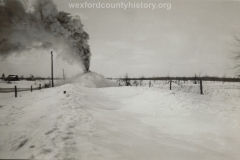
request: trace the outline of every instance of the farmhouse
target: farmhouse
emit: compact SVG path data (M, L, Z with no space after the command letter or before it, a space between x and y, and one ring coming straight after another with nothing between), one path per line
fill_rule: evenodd
M19 79L17 75L9 75L6 79L5 77L5 81L19 81Z

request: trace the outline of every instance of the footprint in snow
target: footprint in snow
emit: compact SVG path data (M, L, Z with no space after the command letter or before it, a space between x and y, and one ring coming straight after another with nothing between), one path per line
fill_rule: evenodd
M77 143L75 141L71 140L69 141L67 141L63 144L68 145L75 145Z
M30 159L34 159L35 157L36 156L32 155L28 158Z
M21 141L20 142L17 146L13 147L13 150L17 151L19 149L25 145L27 143L28 139L24 139Z
M51 131L48 131L44 134L47 135L48 135L52 133L53 132L55 131L53 130L49 130Z
M36 148L34 147L36 146L32 145L28 148Z
M66 134L70 135L74 133L70 131L66 133Z
M43 149L41 152L41 154L48 154L52 152L52 149Z
M61 138L63 139L61 140L65 140L63 141L72 139L74 138L70 136L66 136Z
M75 126L74 125L70 125L70 126L67 127L69 128L74 128Z

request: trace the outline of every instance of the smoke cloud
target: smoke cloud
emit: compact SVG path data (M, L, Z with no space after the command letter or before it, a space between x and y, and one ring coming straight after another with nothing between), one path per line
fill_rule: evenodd
M90 52L90 48L88 44L89 35L84 30L79 16L74 16L68 13L62 11L58 11L56 6L52 0L36 0L32 1L20 0L2 0L0 7L0 56L5 57L12 54L20 54L26 51L30 51L33 49L51 49L61 47L63 58L71 63L78 61L82 62L83 69L85 72L89 71L91 53Z

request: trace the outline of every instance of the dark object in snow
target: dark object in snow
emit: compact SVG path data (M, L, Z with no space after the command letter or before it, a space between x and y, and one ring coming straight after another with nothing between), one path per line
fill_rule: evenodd
M66 91L64 91L64 94L66 94Z

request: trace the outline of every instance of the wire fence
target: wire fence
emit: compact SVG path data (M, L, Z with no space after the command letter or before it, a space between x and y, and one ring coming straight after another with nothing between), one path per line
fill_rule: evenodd
M15 92L15 88L0 88L0 93L6 93ZM30 91L31 91L31 88L17 88L17 92ZM34 90L39 90L39 87L35 88L32 88L32 92Z
M0 93L10 93L15 92L15 97L17 97L17 93L20 92L31 91L31 92L35 90L39 90L47 88L50 88L48 87L50 86L45 84L43 88L42 87L40 83L39 86L40 87L37 87L33 88L32 86L28 88L17 88L17 86L15 86L12 88L0 88Z

